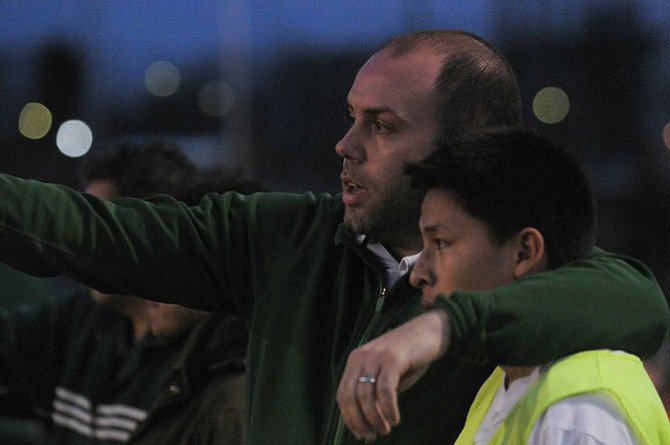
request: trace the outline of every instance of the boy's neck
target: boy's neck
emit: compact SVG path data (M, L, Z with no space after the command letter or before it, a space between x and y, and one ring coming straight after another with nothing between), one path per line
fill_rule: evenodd
M510 384L517 379L531 375L533 371L536 367L513 367L501 366L506 375L505 380L505 389L508 389Z

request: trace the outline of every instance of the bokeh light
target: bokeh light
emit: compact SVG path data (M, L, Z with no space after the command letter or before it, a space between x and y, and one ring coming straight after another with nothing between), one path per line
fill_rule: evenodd
M173 95L179 88L181 80L179 69L172 63L165 61L160 61L151 64L145 73L145 85L148 91L152 94L159 97L167 97Z
M555 124L564 120L570 109L570 102L567 94L561 89L557 87L547 87L540 90L534 97L532 105L533 111L538 120L547 124Z
M52 124L52 115L47 107L40 103L34 102L30 102L24 106L19 116L18 127L20 133L27 138L32 139L42 139L49 131Z
M56 138L56 143L59 150L65 155L69 157L80 157L87 153L91 147L93 140L93 135L91 130L87 124L79 120L70 120L63 123L58 130Z
M662 135L663 139L666 149L670 151L670 122L666 123L666 124L663 129Z
M230 112L234 103L234 91L229 83L222 81L209 81L202 86L197 97L198 104L204 114L211 116L220 117L225 115Z

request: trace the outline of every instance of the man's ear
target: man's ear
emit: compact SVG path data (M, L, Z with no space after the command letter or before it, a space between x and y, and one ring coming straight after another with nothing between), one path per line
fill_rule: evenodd
M535 228L529 227L523 229L517 236L517 256L514 271L514 275L517 279L529 274L545 270L547 266L546 261L544 239L541 233Z

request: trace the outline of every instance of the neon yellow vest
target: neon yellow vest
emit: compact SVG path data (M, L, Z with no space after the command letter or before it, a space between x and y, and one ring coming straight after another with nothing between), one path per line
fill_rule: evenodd
M517 404L509 414L488 445L516 444L515 445L527 443L534 426L542 414L552 405L563 399L581 394L596 393L605 394L618 408L620 413L635 437L638 445L670 445L670 425L667 415L660 399L640 360L636 356L608 351L588 351L575 354L556 362L532 384L527 393ZM497 391L504 380L504 372L497 367L481 388L469 411L464 428L456 441L456 445L472 445L475 435L492 403Z

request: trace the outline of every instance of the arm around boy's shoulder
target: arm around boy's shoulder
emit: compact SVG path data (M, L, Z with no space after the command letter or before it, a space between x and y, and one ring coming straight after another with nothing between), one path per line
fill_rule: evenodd
M669 321L667 302L652 273L642 263L624 256L609 253L595 248L586 259L572 262L553 270L530 275L511 284L488 291L454 294L448 304L454 330L456 347L483 354L487 360L512 366L529 366L553 361L563 356L584 350L601 349L626 350L645 359L657 351L666 335Z

